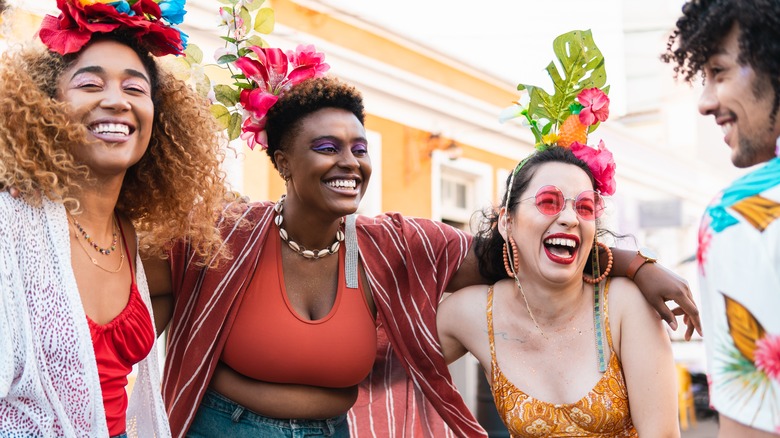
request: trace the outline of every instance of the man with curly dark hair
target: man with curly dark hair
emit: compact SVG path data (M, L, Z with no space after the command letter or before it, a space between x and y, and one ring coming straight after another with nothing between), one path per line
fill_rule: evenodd
M704 80L704 88L699 103L699 111L704 115L712 115L724 131L724 140L732 150L731 159L735 167L759 166L723 190L706 211L700 228L698 258L703 300L703 317L710 381L710 402L720 413L720 437L764 437L780 435L780 321L777 317L780 301L780 160L780 121L777 116L780 105L780 0L691 0L683 6L683 13L661 59L675 65L676 75L690 82L700 74Z

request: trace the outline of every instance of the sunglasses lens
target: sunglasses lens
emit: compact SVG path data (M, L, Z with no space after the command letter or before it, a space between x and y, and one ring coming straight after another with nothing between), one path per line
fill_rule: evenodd
M538 210L543 214L552 216L561 212L565 201L562 193L556 186L544 186L536 193L536 205Z
M565 207L566 199L560 189L555 186L549 185L540 188L535 197L535 201L538 211L545 215L552 216L559 214ZM574 208L577 214L581 219L591 221L601 216L604 210L603 198L595 191L589 190L583 192L578 195L574 202Z
M578 195L575 202L575 207L578 215L585 220L593 220L601 216L604 208L602 198L594 191L586 191Z

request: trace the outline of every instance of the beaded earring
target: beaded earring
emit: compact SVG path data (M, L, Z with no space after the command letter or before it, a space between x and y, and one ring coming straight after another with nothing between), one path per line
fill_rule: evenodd
M508 276L515 279L517 270L519 266L519 255L516 243L512 237L508 235L508 243L505 242L503 246L503 260L504 266ZM513 262L513 264L510 268L509 261L509 251L508 244L511 245L511 249Z
M613 256L611 250L606 244L599 242L594 238L594 243L592 257L593 262L594 274L598 272L598 261L599 257L598 252L599 247L603 248L606 252L608 257L608 261L607 266L603 273L597 277L588 276L583 273L583 279L586 283L593 284L597 284L607 277L611 270L613 265Z

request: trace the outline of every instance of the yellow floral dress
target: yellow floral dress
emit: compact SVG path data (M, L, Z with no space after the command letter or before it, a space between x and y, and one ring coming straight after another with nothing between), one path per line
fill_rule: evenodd
M627 390L620 362L613 351L606 371L591 391L578 401L571 404L554 404L535 399L514 386L500 370L496 358L493 327L493 286L488 293L487 317L491 356L491 375L493 396L499 414L513 437L638 437L630 416ZM612 353L613 349L608 317L607 296L609 284L609 279L604 288L604 324L608 345Z

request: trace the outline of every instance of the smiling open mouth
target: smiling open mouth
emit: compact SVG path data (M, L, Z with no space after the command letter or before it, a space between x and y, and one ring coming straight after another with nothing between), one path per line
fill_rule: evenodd
M133 130L130 126L124 124L118 123L99 123L91 126L89 128L92 133L101 135L118 136L126 136L130 134Z
M554 237L545 240L544 243L545 248L553 255L563 258L572 258L577 248L577 242L573 239Z
M338 180L328 181L327 184L328 185L335 188L350 189L355 189L357 185L357 181L350 179L342 179Z

